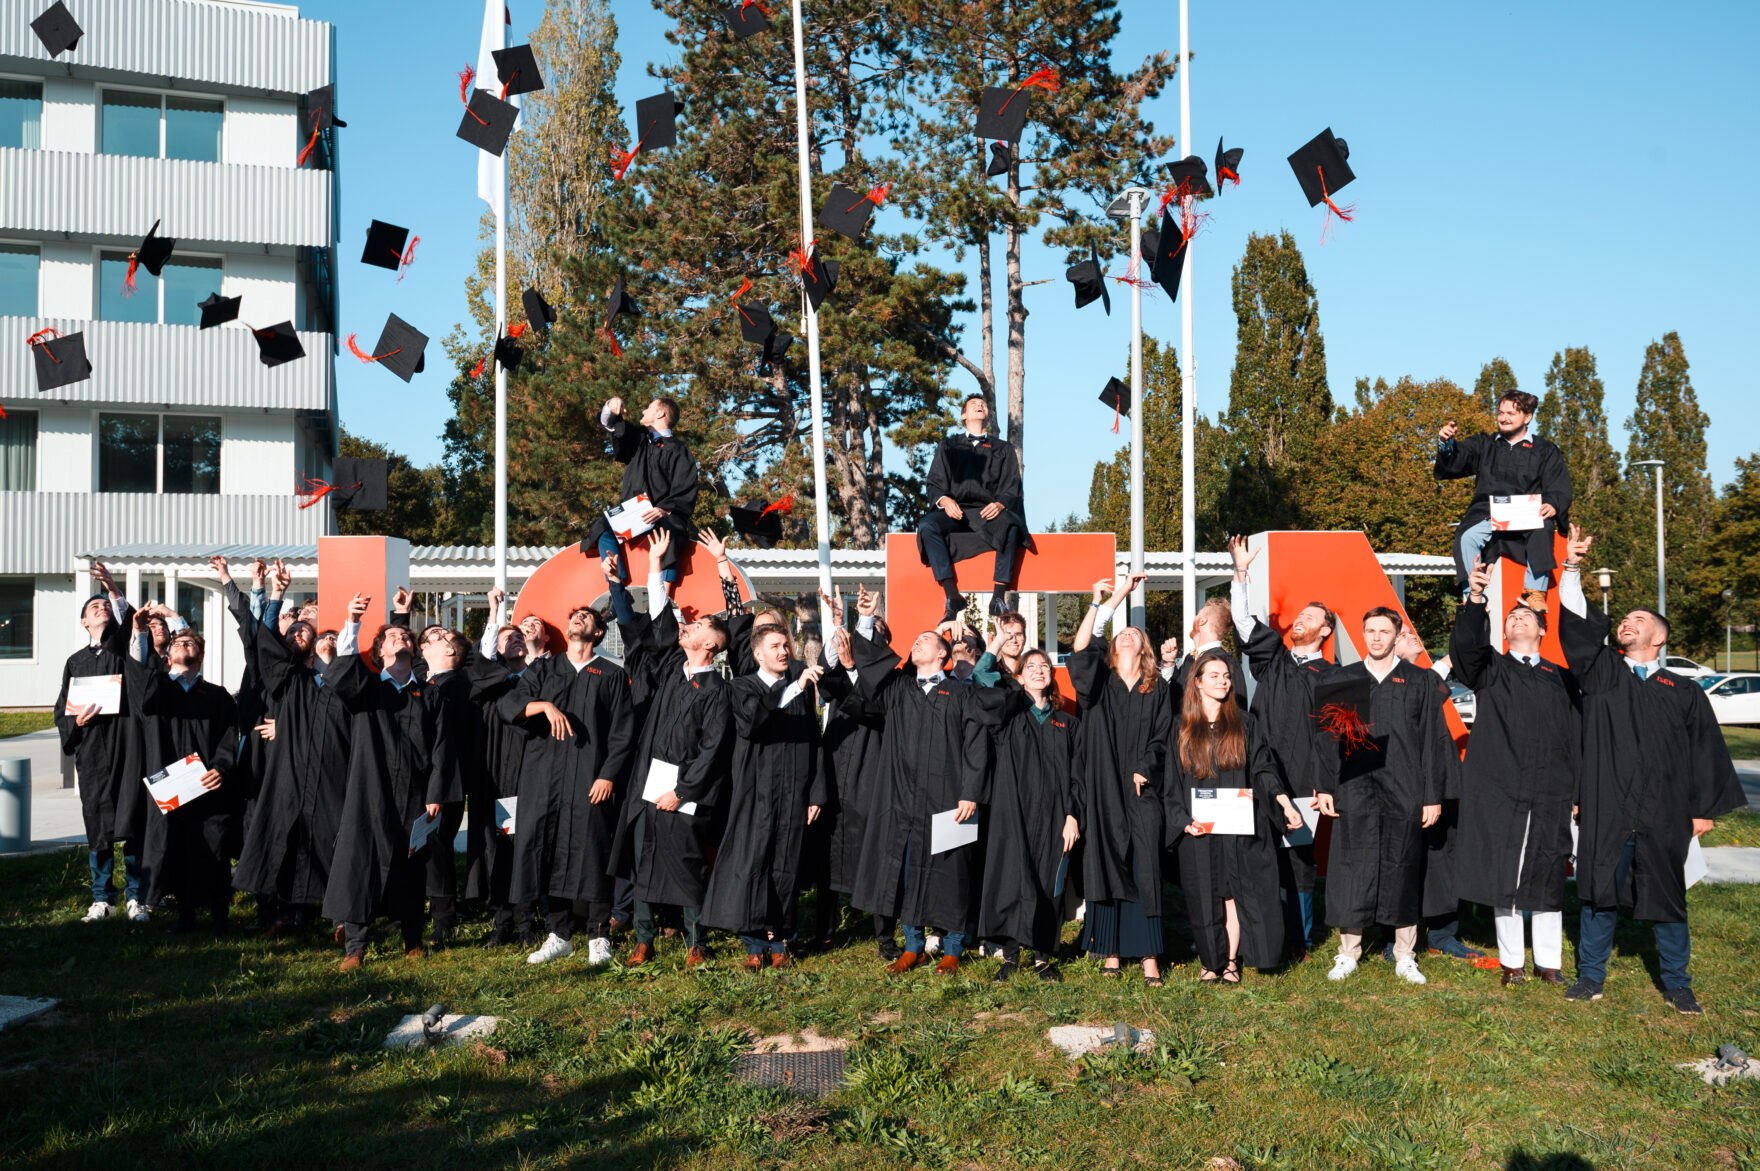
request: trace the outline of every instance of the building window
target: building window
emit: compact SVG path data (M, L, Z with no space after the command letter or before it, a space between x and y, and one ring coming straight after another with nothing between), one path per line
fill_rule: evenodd
M40 139L43 89L41 83L0 78L0 147L40 149Z
M38 428L38 412L14 409L0 423L0 491L36 491L36 451Z
M100 127L100 152L104 154L217 162L221 160L221 140L225 104L219 101L117 90L104 90L102 96Z
M222 429L220 417L206 416L103 413L99 417L99 492L190 494L219 494Z
M25 660L33 657L34 604L35 582L31 577L0 577L0 660Z
M39 311L39 282L40 254L38 249L32 246L0 243L0 316L36 316Z
M210 293L220 291L224 273L222 261L212 258L174 256L164 265L161 276L155 277L144 268L136 268L134 294L129 294L125 287L129 260L127 253L106 251L101 254L98 269L98 319L108 321L194 325L200 322L199 302Z

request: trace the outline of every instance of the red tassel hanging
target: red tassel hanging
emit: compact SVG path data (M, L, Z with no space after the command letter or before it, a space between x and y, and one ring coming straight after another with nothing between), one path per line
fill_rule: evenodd
M1120 429L1120 404L1115 400L1114 409L1114 419L1111 428L1112 434L1118 434Z
M620 181L642 148L643 140L639 140L628 152L613 152L614 168L614 179Z
M135 278L139 263L138 254L130 252L128 259L128 263L123 290L125 296L132 296L136 291Z
M500 100L506 101L508 90L514 82L518 79L519 71L515 70L513 76L509 78L507 82L502 85L499 95Z
M312 112L313 128L309 140L299 154L296 161L296 167L304 167L313 151L320 137L323 111L320 109Z
M357 343L357 335L351 333L346 340L347 347L362 363L372 363L377 362L401 352L401 347L380 355L371 355L362 350Z
M326 496L337 487L321 479L307 478L299 494L302 498L298 506L300 510L308 509L319 503Z
M405 250L399 259L399 263L397 280L400 282L404 277L405 271L413 262L415 250L421 239L419 236L411 236Z
M481 377L485 371L487 358L481 356L471 371L469 377L474 380Z
M57 364L61 364L60 359L56 358L46 344L49 339L60 337L59 331L53 328L44 328L31 335L27 340L27 347L32 348L41 347L50 360Z
M621 357L623 352L616 336L612 329L608 326L602 327L601 332L606 338L608 342L610 351L614 357Z
M1004 102L1001 109L1005 111L1014 98L1029 88L1040 88L1050 92L1058 92L1061 87L1061 81L1056 71L1049 68L1042 68L1027 77Z
M1218 168L1218 182L1219 188L1222 183L1231 182L1238 187L1240 184L1240 179L1237 172L1225 165Z
M1355 752L1373 748L1374 744L1367 726L1355 709L1334 703L1328 703L1311 716L1331 738L1343 746L1346 752Z
M1325 222L1323 224L1322 239L1323 243L1331 229L1332 216L1336 215L1339 219L1348 222L1353 221L1356 208L1354 203L1341 208L1333 200L1327 191L1323 168L1317 167L1323 200L1328 210Z
M848 210L852 212L863 202L872 202L877 208L882 207L889 193L892 183L888 182L871 188L869 192L853 204Z
M763 509L758 516L760 520L765 516L773 512L791 513L796 501L793 491Z
M526 333L529 327L528 323L517 323L510 326L508 332L509 338L518 339Z
M466 68L459 74L461 102L465 105L468 114L481 125L488 126L487 121L470 109L470 87L476 76L475 68L467 64Z
M6 412L3 406L0 406L0 420L5 420L7 416Z
M816 240L808 242L804 249L792 249L789 255L789 264L792 272L804 279L813 278L813 256Z
M762 14L768 19L772 16L770 9L758 0L742 0L740 8L742 14L745 8L753 6L757 6Z
M742 278L742 284L740 288L729 300L735 302L753 287L749 275Z

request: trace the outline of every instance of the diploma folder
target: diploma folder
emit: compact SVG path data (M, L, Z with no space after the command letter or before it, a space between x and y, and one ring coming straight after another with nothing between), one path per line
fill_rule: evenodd
M980 814L976 813L964 823L955 822L957 808L934 813L931 820L931 854L939 854L976 843L979 835Z
M122 678L120 674L80 676L70 678L66 709L71 714L76 713L93 704L99 705L99 715L120 715Z
M430 820L425 811L417 815L411 826L409 852L413 855L425 846L441 824L441 818L438 814Z
M642 493L603 513L606 519L615 534L625 542L649 532L654 526L642 519L645 513L653 507L647 494Z
M1298 797L1293 799L1292 803L1304 821L1301 828L1286 831L1282 836L1281 843L1284 847L1314 846L1319 819L1321 815L1319 810L1312 807L1312 797Z
M1251 836L1255 833L1255 804L1252 789L1205 789L1193 788L1191 802L1193 821L1208 834Z
M667 792L676 790L679 776L679 768L676 764L656 758L651 761L645 782L642 796L644 801L654 803ZM688 815L694 815L698 807L697 802L681 802L676 811Z
M161 814L167 814L210 792L200 782L208 770L198 754L193 753L143 779Z
M496 833L511 837L516 833L517 796L496 798L494 813L494 828Z
M1540 494L1519 494L1515 495L1491 495L1490 500L1490 519L1495 531L1530 531L1540 529L1545 522L1540 513L1542 498Z

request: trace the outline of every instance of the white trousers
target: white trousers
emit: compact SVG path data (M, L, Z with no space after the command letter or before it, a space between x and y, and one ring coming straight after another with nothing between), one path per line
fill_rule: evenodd
M1535 967L1562 969L1563 929L1563 911L1526 913L1531 919L1532 947ZM1505 968L1518 969L1525 967L1524 926L1524 912L1512 908L1495 912L1494 921L1500 962Z

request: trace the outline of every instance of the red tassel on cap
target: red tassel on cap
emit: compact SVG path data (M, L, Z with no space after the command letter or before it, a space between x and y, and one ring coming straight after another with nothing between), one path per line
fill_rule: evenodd
M758 0L742 0L740 8L742 13L746 7L757 6L767 19L772 15L770 9Z
M520 71L516 69L512 77L509 78L502 86L498 97L505 102L508 90L511 86L518 78Z
M303 498L298 506L300 510L308 509L317 504L326 496L334 490L336 486L318 478L307 478L298 494Z
M139 263L138 253L130 252L128 259L128 263L123 290L125 296L132 296L136 291L135 278Z
M1039 88L1052 92L1058 92L1061 87L1061 81L1056 71L1049 68L1042 68L1028 76L1004 102L1000 110L1006 110L1010 102L1028 88Z
M849 208L850 213L863 202L872 202L877 208L883 206L893 183L889 182L871 188L869 192Z
M796 501L794 493L790 492L782 498L767 506L760 512L758 520L773 512L791 513Z
M320 137L323 115L323 110L320 108L312 112L313 128L309 140L299 154L296 161L296 167L302 167L306 164Z
M1240 184L1240 179L1237 172L1226 166L1219 166L1218 173L1218 183L1231 182L1238 187Z
M464 70L459 73L461 102L465 105L468 114L481 125L488 126L487 121L469 109L470 101L470 87L476 76L475 68L467 64Z
M605 335L609 343L609 347L611 352L614 357L622 357L622 350L614 332L608 326L602 330Z
M1349 222L1353 220L1356 209L1355 203L1340 208L1328 194L1322 166L1316 168L1319 177L1323 200L1328 210L1322 233L1323 243L1331 227L1331 222L1333 214L1343 221Z
M44 328L31 335L27 340L27 347L34 348L41 347L50 360L61 365L60 359L56 358L46 344L49 339L60 337L60 332L53 328Z
M526 333L529 327L528 323L518 323L510 325L508 332L509 338L518 339Z
M0 406L0 420L5 420L7 416L6 412L3 406Z
M486 367L487 357L480 357L478 361L471 371L469 377L475 379L482 376Z
M1334 703L1324 704L1312 717L1329 736L1344 747L1347 752L1360 751L1374 746L1367 726L1355 709Z
M614 169L614 180L622 180L626 172L642 148L643 140L638 140L634 147L626 152L613 151Z
M804 279L811 278L813 274L813 256L816 240L808 242L804 249L794 249L789 252L789 264L792 272Z
M735 302L753 287L749 275L743 277L741 287L732 296L730 300Z
M401 347L380 355L371 355L362 350L357 343L355 334L350 334L346 341L347 348L363 363L372 363L377 362L401 352Z
M418 236L411 236L405 250L399 258L397 281L404 279L405 271L413 262L415 249L422 239Z

